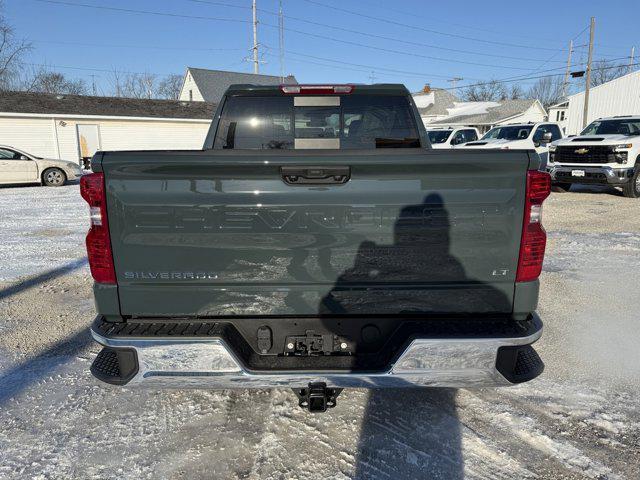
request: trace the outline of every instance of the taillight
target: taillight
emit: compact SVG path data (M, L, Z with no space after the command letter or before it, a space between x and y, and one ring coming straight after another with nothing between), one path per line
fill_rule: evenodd
M86 240L88 259L92 276L96 282L101 283L116 284L116 279L110 240L108 223L106 211L106 202L104 173L92 173L81 177L80 184L80 192L83 199L89 204L91 224Z
M286 94L308 94L312 95L335 94L351 94L355 87L353 85L346 84L342 85L280 85L281 91Z
M541 223L542 219L542 203L549 196L551 189L551 176L545 172L530 170L527 174L524 217L516 281L521 282L533 281L538 278L542 270L546 243L546 233Z

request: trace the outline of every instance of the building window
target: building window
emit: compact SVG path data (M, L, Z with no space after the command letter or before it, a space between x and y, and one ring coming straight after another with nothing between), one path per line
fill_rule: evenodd
M560 114L560 119L562 122L565 118L565 111L561 111Z
M191 88L189 91L189 101L193 101L193 91Z

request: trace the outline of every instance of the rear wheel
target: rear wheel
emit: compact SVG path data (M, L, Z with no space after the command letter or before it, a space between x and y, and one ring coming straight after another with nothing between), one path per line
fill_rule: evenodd
M632 198L640 198L640 169L636 169L635 173L628 183L624 184L623 189L623 193L625 197Z
M42 176L43 184L47 186L62 186L66 181L66 177L65 172L58 168L50 168L45 170Z
M553 186L556 187L557 191L565 192L569 192L571 188L571 183L554 183Z

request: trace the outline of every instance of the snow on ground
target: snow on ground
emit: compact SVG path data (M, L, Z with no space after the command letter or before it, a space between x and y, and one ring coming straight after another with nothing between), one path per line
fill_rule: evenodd
M537 347L547 366L542 377L526 384L502 389L347 390L340 396L337 407L324 415L311 415L295 407L295 396L288 390L184 391L140 390L107 386L93 379L87 369L97 350L86 330L93 314L90 277L84 262L83 241L87 225L87 212L76 185L55 189L39 187L0 188L0 426L0 478L118 478L238 478L261 479L298 478L422 478L463 479L591 478L595 479L640 478L640 354L638 272L640 265L640 204L607 190L583 189L581 193L554 194L545 207L545 222L550 238L543 277L539 311L545 322L545 332Z
M88 206L79 195L79 184L58 188L43 188L39 186L27 187L0 187L0 274L0 281L6 281L44 271L82 256L81 249L88 224Z

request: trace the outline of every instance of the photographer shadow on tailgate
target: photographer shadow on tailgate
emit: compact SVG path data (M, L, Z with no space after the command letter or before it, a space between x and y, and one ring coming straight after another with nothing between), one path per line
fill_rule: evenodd
M394 241L392 245L378 245L371 241L363 241L358 250L353 266L339 277L333 288L320 302L319 309L325 327L339 335L345 331L343 324L349 321L348 315L374 311L386 313L406 314L409 319L423 323L434 322L434 328L438 329L438 315L424 312L437 312L448 305L460 303L470 303L470 308L477 311L489 310L504 311L512 307L505 294L490 286L467 278L463 266L450 252L450 220L441 195L429 194L420 204L403 207L394 226ZM453 479L463 478L464 461L461 451L461 432L455 404L456 388L392 388L378 389L374 386L369 392L360 432L356 470L356 478L371 478L382 474L394 478L439 477ZM388 340L388 332L382 332L375 326L364 326L361 340L366 351L368 342L375 348ZM440 285L464 283L467 288L457 290L453 288L419 288L418 281L425 278L426 271L430 282ZM385 284L385 288L375 289L375 280ZM365 283L371 287L357 287ZM476 283L478 288L468 288Z

